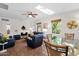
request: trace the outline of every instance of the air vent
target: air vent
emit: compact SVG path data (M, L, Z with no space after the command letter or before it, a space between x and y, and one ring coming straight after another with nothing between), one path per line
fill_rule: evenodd
M3 21L9 21L9 19L0 19Z
M8 5L1 3L0 4L0 8L8 10Z

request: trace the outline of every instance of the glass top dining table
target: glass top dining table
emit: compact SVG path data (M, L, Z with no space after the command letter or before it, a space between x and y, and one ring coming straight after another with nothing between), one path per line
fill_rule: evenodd
M71 40L61 40L63 41L59 44L58 45L63 45L69 46L69 51L71 51L71 56L74 56L75 54L75 50L77 47L79 40L78 39L75 39ZM54 41L53 40L49 41L53 44L56 44L57 45ZM79 49L78 48L78 50L79 50Z

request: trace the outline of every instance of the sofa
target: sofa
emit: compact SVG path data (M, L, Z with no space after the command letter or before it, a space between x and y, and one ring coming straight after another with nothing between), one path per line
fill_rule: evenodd
M13 39L11 35L8 41L7 40L8 43L4 45L4 49L5 49L12 47L15 45L15 40L14 37ZM0 50L2 50L3 48L2 44L1 46L0 44Z
M17 34L19 35L13 35L13 37L16 41L17 40L21 39L21 35Z
M37 32L37 34L42 34L43 35L45 33L41 32Z
M34 36L33 35L32 40L28 39L25 41L27 41L27 45L32 48L36 48L42 45L43 39L43 34L38 34Z

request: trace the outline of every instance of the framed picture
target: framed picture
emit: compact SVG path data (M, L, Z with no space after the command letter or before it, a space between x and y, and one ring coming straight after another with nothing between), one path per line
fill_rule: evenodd
M38 23L37 24L37 32L42 32L42 23L40 22Z
M52 33L59 34L61 33L61 29L59 28L61 28L60 23L61 25L60 21L61 23L61 19L55 19L57 20L53 20L51 21L52 25Z

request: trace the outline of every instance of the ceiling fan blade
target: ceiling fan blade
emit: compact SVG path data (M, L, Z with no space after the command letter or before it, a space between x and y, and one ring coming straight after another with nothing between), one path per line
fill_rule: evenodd
M31 15L33 14L29 14L27 15Z
M34 15L39 15L37 14L31 14Z
M28 15L26 14L21 14L24 15Z

